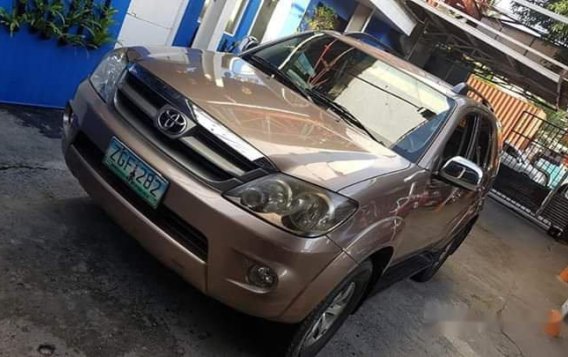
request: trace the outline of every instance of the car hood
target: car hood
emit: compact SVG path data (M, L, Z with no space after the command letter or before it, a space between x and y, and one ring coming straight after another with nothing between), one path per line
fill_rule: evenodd
M334 190L338 190L357 182L403 169L409 166L409 162L384 146L373 140L360 130L351 126L332 113L316 105L235 55L183 48L151 49L145 48L137 51L139 57L136 61L238 135L255 147L274 163L280 170L291 175Z

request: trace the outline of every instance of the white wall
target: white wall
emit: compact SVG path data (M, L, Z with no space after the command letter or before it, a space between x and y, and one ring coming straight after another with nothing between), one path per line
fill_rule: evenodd
M278 3L266 30L262 42L270 41L293 34L299 25L310 2L309 0L280 0Z
M149 46L156 45L158 46L163 45L168 46L172 44L185 10L188 4L188 0L132 0L129 6L126 17L118 37L119 45L124 46L142 45Z
M214 0L209 6L203 18L202 23L198 30L192 47L201 49L205 49L214 51L216 50L223 35L228 21L234 8L236 5L236 0Z

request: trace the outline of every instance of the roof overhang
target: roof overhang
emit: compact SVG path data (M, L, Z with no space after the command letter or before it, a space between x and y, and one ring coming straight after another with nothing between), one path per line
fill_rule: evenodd
M382 19L386 21L394 28L408 36L412 33L417 24L416 20L411 13L396 0L368 0L360 2L366 3L369 6L376 9L380 14Z
M568 73L568 66L561 63L510 37L464 13L438 0L405 0L409 8L423 21L425 26L423 38L430 41L443 44L453 51L458 51L465 57L475 64L489 68L491 72L517 87L525 93L565 109L568 107L568 94L566 77ZM536 61L526 56L528 52L540 60Z

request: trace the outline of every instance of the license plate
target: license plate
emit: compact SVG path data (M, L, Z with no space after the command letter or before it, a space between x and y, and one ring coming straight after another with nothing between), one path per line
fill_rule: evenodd
M135 192L151 206L156 209L169 186L169 182L160 175L156 170L152 168L121 142L117 138L113 137L107 149L103 163L121 179Z

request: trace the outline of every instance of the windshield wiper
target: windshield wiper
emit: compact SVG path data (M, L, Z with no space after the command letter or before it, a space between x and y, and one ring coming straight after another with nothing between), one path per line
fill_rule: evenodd
M259 56L253 55L249 55L243 58L251 62L256 66L261 67L260 69L264 71L277 78L280 82L294 90L299 93L308 100L312 101L310 94L308 93L306 89L286 75L286 73L276 66L269 61Z
M345 121L354 126L364 131L370 138L384 146L386 146L383 142L377 139L365 126L362 122L358 119L346 108L342 105L338 103L321 92L315 89L312 89L307 91L309 95L317 101L323 104L336 113L341 118Z
M288 75L275 65L262 57L255 55L247 55L242 58L251 62L260 69L268 73L287 86L295 90L307 99L313 102L315 100L332 110L341 118L352 125L364 131L370 138L384 146L386 146L383 142L374 137L374 135L346 108L333 100L322 93L315 89L309 89L305 88L290 78Z

